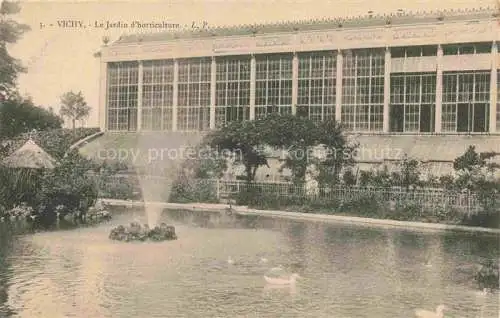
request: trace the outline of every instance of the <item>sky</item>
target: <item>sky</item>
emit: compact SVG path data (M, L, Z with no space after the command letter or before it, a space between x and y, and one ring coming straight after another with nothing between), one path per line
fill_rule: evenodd
M21 12L15 16L15 20L29 25L31 29L20 41L10 48L10 53L22 61L28 72L19 76L18 85L21 93L32 98L35 104L45 107L52 107L58 113L60 96L68 91L81 92L92 109L90 116L85 124L89 126L98 126L99 92L99 60L93 56L100 48L103 36L107 36L113 41L123 34L137 33L134 29L106 29L95 27L96 22L140 21L144 23L165 21L171 23L185 25L206 23L210 26L232 25L307 19L354 16L366 14L369 10L381 14L395 12L399 9L407 11L429 11L434 10L476 8L489 6L494 7L499 0L397 0L252 0L201 0L153 1L136 0L122 1L21 1ZM86 24L86 28L64 28L58 26L58 20L78 20ZM150 29L146 32L157 32L161 30Z

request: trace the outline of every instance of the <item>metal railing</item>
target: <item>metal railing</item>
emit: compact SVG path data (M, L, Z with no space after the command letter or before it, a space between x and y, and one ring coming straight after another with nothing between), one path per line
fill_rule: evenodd
M370 198L382 202L386 202L394 204L404 204L413 203L423 208L428 209L452 208L467 213L473 213L481 208L476 194L469 191L456 192L438 188L418 188L408 189L401 187L376 187L346 186L342 185L320 188L311 187L307 185L299 185L288 182L255 182L248 185L245 181L210 179L189 180L190 187L194 189L198 186L208 186L215 191L214 195L220 200L235 199L241 192L250 188L266 196L284 199L288 198L303 199L309 201L325 201L348 202L366 198ZM132 175L119 175L112 177L107 177L106 182L100 182L101 189L105 191L107 187L119 186L127 182L134 188L136 192L140 192L139 177ZM148 180L148 185L171 183L165 177L149 176L140 176L144 180Z

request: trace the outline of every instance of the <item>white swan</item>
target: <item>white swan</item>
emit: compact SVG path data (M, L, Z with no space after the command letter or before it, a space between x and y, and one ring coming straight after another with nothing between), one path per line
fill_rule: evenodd
M296 279L301 277L300 276L300 275L296 273L291 274L291 275L284 272L283 268L281 266L272 269L267 273L264 276L265 281L269 284L276 285L293 285L296 283Z
M296 273L294 273L287 277L288 276L278 277L272 277L264 276L264 278L268 284L277 285L293 285L296 283L296 279L301 277L300 276L300 275Z
M265 258L261 258L260 261L261 264L264 264L268 262L269 261Z
M232 265L235 264L235 263L231 256L228 256L227 263Z
M489 288L483 288L483 290L476 292L476 295L482 297L484 297L491 293L493 293L493 291Z
M444 316L444 310L446 310L448 308L444 305L439 305L436 309L436 311L435 312L419 309L415 310L415 313L417 317L422 318L443 318Z

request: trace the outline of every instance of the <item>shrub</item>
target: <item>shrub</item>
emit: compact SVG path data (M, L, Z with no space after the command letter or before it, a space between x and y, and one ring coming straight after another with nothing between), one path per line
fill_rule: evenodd
M438 222L439 221L443 221L447 223L457 224L461 224L463 222L464 218L464 213L454 208L448 207L439 207L434 209L434 214Z
M106 182L101 180L99 190L99 197L104 198L108 198L126 200L138 200L141 196L139 191L136 191L136 187L135 187L130 183L125 180L124 182L114 182L117 180L113 180L113 182Z
M236 197L230 198L235 200L237 205L241 205L258 206L259 202L261 202L262 193L261 189L256 187L250 186L245 186L234 196Z
M175 183L171 188L170 193L166 193L168 202L181 203L199 202L200 203L216 203L218 202L216 185L209 181L191 180L183 180Z
M37 206L37 199L35 195L40 187L40 183L44 175L45 171L41 170L39 171L31 169L15 169L3 167L0 167L0 199L3 205L8 209L10 209L22 202L26 202L31 206Z
M381 215L383 209L381 204L375 195L368 193L359 197L342 203L340 208L342 212L359 216L367 217Z
M356 184L357 180L356 181L356 176L353 172L352 169L347 169L344 173L342 178L345 185L350 186L352 186Z
M254 208L261 209L270 209L275 210L291 208L298 208L299 210L303 207L306 207L308 200L302 196L298 195L291 195L283 196L277 193L267 191L265 192L258 188L254 187L249 187L248 189L244 189L237 194L236 199L236 204L241 205L247 205Z
M88 211L88 208L94 204L97 199L98 190L97 181L93 175L88 173L96 167L88 160L82 157L77 152L72 152L65 158L60 163L55 169L47 172L44 176L37 196L39 203L42 219L50 223L55 219L55 211L57 206L62 205L66 207L66 212L79 211L84 214Z
M413 221L422 220L422 217L425 217L421 206L415 202L410 201L404 202L404 201L396 204L396 206L394 210L387 213L386 216L391 219L403 221Z
M17 205L13 208L7 211L6 212L6 216L18 218L23 218L33 214L33 208L24 203L20 205Z
M468 215L464 217L462 223L463 225L472 226L486 227L491 228L500 228L500 211L496 210L482 210L478 212Z

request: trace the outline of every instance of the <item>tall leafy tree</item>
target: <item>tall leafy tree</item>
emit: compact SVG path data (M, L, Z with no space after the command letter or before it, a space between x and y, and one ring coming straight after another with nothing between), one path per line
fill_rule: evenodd
M260 166L267 165L267 160L264 154L260 151L260 147L263 143L262 138L262 132L258 128L255 121L243 121L241 122L231 122L219 130L213 132L206 137L207 144L218 151L228 151L234 154L236 162L244 165L247 183L253 181L257 170Z
M76 121L84 119L88 117L90 113L91 108L87 104L83 96L82 92L75 93L71 91L66 93L61 96L61 104L60 115L64 118L68 118L72 123L72 127L74 131L75 125Z
M311 163L315 163L309 155L315 147L322 146L325 150L325 157L318 163L325 179L337 179L342 168L352 164L352 154L357 147L348 143L341 127L334 120L316 123L308 118L287 114L281 114L274 112L260 119L237 122L231 122L219 130L215 131L208 135L207 142L209 146L220 151L228 151L234 154L237 161L245 166L246 178L248 182L254 181L257 168L268 164L264 149L283 149L287 154L282 168L287 168L291 170L294 181L304 182L307 168Z
M23 133L29 132L33 130L47 130L61 128L62 123L62 119L58 116L41 107L36 107L30 99L26 99L22 101L10 100L4 102L0 111L0 138L11 138Z
M19 4L16 2L6 1L2 1L0 5L0 90L5 97L6 93L15 89L18 73L26 71L19 60L11 56L8 51L8 46L16 43L26 31L31 30L28 25L19 23L12 19L12 15L19 13L21 9Z

